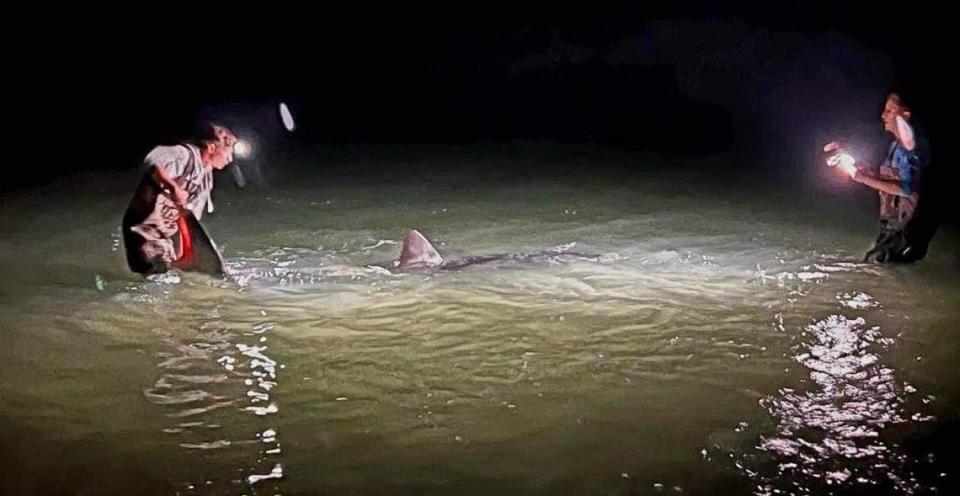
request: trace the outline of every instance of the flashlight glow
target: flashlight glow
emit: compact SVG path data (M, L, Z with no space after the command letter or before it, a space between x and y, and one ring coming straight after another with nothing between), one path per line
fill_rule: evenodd
M252 151L252 147L250 143L244 140L237 140L233 147L234 154L242 158L246 158L249 157Z
M850 176L852 179L856 175L857 169L853 163L840 163L838 166L839 169Z
M854 165L856 161L852 156L846 153L840 153L833 155L827 159L827 165L831 167L838 166L838 165L845 169L849 168L849 167Z
M831 167L837 167L842 171L852 177L855 175L857 170L855 166L856 162L854 157L846 153L839 153L829 157L827 160L827 165Z

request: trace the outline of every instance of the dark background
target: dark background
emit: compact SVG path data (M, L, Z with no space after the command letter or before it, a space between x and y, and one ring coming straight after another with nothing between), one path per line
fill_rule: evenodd
M82 10L58 13L40 29L24 29L10 45L16 70L7 74L19 83L9 90L16 130L24 130L20 150L31 167L9 167L3 190L9 192L46 184L78 172L130 170L153 145L189 135L199 119L231 113L230 124L258 130L267 143L279 140L307 160L318 151L381 145L434 146L538 140L559 145L575 143L677 159L722 156L730 174L793 178L822 163L818 147L835 136L846 139L870 161L877 161L886 139L878 120L885 93L899 90L914 110L916 126L930 137L941 185L957 178L945 126L952 101L953 28L944 9L909 3L769 2L638 2L598 5L528 7L460 4L448 7L318 6L286 11L236 4L208 8L155 6L140 13ZM298 131L286 137L276 132L277 123L250 109L274 107L279 100L289 102L297 119Z

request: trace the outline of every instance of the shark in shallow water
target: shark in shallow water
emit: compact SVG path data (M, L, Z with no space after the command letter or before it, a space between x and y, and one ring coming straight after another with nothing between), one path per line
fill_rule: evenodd
M455 270L474 265L501 262L568 262L576 260L602 261L605 257L601 255L569 251L569 246L533 252L469 256L445 259L428 239L422 233L415 229L411 229L406 232L399 258L393 262L393 268L403 271L423 270L428 271L444 271Z
M539 251L455 257L444 257L430 241L418 230L412 229L405 233L399 257L391 261L363 266L336 264L324 264L312 267L291 267L291 262L286 262L281 266L269 268L244 268L242 261L229 272L233 279L245 284L249 281L264 278L269 279L278 277L289 282L311 283L333 278L346 278L355 279L369 276L373 274L388 275L399 275L415 273L439 273L453 271L476 265L493 265L521 263L544 263L551 264L584 261L607 263L620 259L617 253L603 254L594 254L572 251L574 243ZM390 241L380 241L375 245L362 250L368 250L387 244L395 244Z

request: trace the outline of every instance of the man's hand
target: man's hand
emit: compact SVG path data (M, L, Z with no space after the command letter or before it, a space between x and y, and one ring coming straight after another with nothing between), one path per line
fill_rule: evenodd
M162 187L169 191L170 197L177 206L181 208L186 208L189 200L189 194L170 177L166 174L163 167L154 167L154 178Z
M865 176L861 168L853 168L849 173L851 179L857 182L864 183L863 179Z
M824 146L823 152L833 155L843 153L844 149L842 145L839 141L832 141Z
M186 191L178 186L175 186L172 190L172 198L175 204L179 207L183 209L187 209L188 199L188 195Z

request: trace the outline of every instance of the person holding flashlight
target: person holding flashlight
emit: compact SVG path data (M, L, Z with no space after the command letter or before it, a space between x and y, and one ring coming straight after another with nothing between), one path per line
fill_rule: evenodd
M204 125L195 142L153 148L144 159L145 171L123 217L122 230L128 265L132 271L143 274L164 272L183 255L185 241L181 235L184 214L192 214L198 221L208 207L212 212L210 196L213 186L213 172L224 168L232 162L237 138L228 128L217 124L209 123Z
M911 112L897 93L891 93L886 98L881 118L885 131L891 134L894 139L889 146L883 162L874 174L861 164L854 165L856 160L836 142L827 145L823 150L831 154L827 161L828 165L836 166L848 174L850 178L877 191L880 197L880 232L872 248L866 254L863 260L878 262L911 262L924 258L931 233L921 227L930 224L913 222L920 199L920 179L929 162L930 154L928 143L910 122Z

